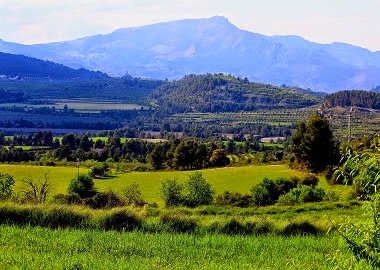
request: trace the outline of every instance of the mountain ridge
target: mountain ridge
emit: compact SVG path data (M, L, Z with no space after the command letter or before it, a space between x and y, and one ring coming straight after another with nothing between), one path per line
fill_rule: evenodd
M380 51L374 52L364 48L344 43L319 44L297 36L268 36L239 29L224 17L216 16L211 18L197 19L188 19L142 26L117 29L109 34L95 35L69 41L32 45L24 45L0 41L0 51L22 54L63 64L76 69L83 68L105 72L113 76L121 76L127 73L133 76L161 79L178 79L189 74L226 73L248 78L258 82L279 85L285 84L329 92L348 89L371 89L380 83Z

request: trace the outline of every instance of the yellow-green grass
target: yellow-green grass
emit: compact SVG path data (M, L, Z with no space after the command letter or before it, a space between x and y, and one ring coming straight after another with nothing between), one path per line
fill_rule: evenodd
M265 177L273 178L297 176L302 177L305 173L290 169L283 165L265 165L261 166L230 167L214 169L202 170L203 175L207 181L211 183L217 194L227 191L231 191L240 192L246 194L250 193L251 187L259 183ZM106 179L95 179L95 187L100 191L112 190L120 194L129 185L133 183L138 183L141 191L145 199L150 202L156 202L161 205L164 203L160 197L160 192L161 182L167 179L178 179L179 182L185 182L192 172L186 171L162 171L158 172L134 172L117 174L110 178ZM77 175L77 168L73 167L54 167L23 165L12 165L0 164L0 172L10 174L14 176L16 183L15 189L19 191L22 185L22 178L31 177L35 179L42 179L46 173L54 188L52 194L65 193L71 179ZM344 194L349 193L350 187L334 186L330 187L325 179L321 179L320 185L327 189L333 189L340 193ZM88 173L88 168L80 168L79 173Z

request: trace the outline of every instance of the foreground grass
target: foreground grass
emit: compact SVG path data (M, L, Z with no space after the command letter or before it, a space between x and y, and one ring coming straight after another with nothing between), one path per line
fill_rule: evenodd
M183 234L172 234L168 233L152 234L135 232L126 233L76 230L55 230L27 227L23 228L2 225L0 231L0 269L332 269L333 267L326 258L335 252L340 246L338 238L332 235L328 236L312 237L249 236L204 235L198 236Z

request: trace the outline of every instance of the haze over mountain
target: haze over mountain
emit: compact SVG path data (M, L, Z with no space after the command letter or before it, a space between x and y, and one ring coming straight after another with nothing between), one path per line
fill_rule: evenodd
M73 68L83 68L102 71L114 76L120 76L126 74L143 77L177 79L189 74L217 73L222 72L248 78L253 81L280 85L284 84L317 90L332 91L347 89L370 89L380 84L380 51L372 52L366 49L343 43L321 44L314 43L297 36L267 36L242 30L230 23L226 18L217 16L212 18L183 20L138 27L120 29L106 35L99 35L82 38L77 40L44 44L28 45L0 41L0 51L26 55L63 64Z

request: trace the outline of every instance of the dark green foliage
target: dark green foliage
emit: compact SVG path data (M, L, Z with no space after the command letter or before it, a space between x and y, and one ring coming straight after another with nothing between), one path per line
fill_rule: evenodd
M289 236L302 235L318 235L322 233L322 231L315 226L308 222L303 222L301 223L291 223L289 224L283 229L282 234L285 235Z
M182 80L167 83L158 88L151 96L157 100L160 111L170 114L188 112L234 112L244 110L251 110L267 108L279 108L283 107L292 108L309 106L317 103L319 98L307 94L289 89L256 83L251 83L247 80L243 80L230 75L218 74L208 74L206 75L193 75L185 76Z
M227 157L226 152L225 150L221 149L217 149L215 150L214 150L210 158L210 163L211 167L222 167L226 166L230 164L230 159Z
M337 164L339 160L339 153L337 145L333 137L332 130L331 132L329 121L315 112L307 121L300 124L292 137L292 151L300 162L308 169L313 172L321 172L331 165Z
M123 190L123 198L125 202L127 205L142 206L146 204L145 200L144 200L141 192L137 183L134 183L130 185Z
M53 197L54 202L60 204L67 204L72 205L70 204L75 204L79 205L82 204L82 200L80 196L76 193L73 193L69 194L58 194Z
M71 181L68 188L68 193L74 193L78 194L81 198L88 198L94 196L95 192L94 182L92 178L89 176L84 174L80 174L79 177L77 176L71 180Z
M93 197L89 198L85 198L83 201L84 204L94 209L109 209L122 206L124 205L123 201L117 196L117 194L111 191L106 191L108 192L102 192L96 193Z
M262 182L259 185L252 187L251 191L252 193L252 200L255 205L262 206L275 204L281 195L288 193L292 189L296 187L298 183L288 179L283 178L279 178L275 180L264 178Z
M10 199L13 194L13 187L15 183L15 182L12 175L0 173L0 201Z
M178 233L190 233L195 231L197 227L197 221L193 219L185 216L169 214L167 213L168 214L163 214L160 218L161 223L168 231Z
M127 210L112 210L111 212L100 220L100 228L107 230L126 231L132 231L136 230L142 226L142 219L132 212Z
M318 185L319 179L314 175L309 175L305 177L304 177L301 182L301 186L302 185L308 186L314 188Z
M218 205L224 206L231 205L229 206L244 207L249 207L252 202L252 197L249 195L244 195L240 193L236 192L232 192L226 191L222 194L219 194L216 198L215 203Z
M326 107L334 107L338 106L343 107L347 106L360 107L375 109L380 109L380 94L375 92L370 91L354 90L349 91L342 91L331 94L326 96L322 104Z
M84 214L80 214L70 210L63 208L47 209L28 207L6 206L2 206L0 209L0 224L25 225L35 226L39 226L51 228L64 228L68 227L75 228L83 228L87 226L89 217Z
M212 188L211 184L206 181L201 172L196 172L189 175L189 179L186 184L185 187L186 190L185 203L187 206L194 207L201 205L208 205L212 203L213 199L214 192Z
M179 183L178 183L176 179L168 179L164 181L163 181L161 185L161 197L164 201L166 206L177 206L182 204L183 202L183 193L182 195L183 189L183 185Z

